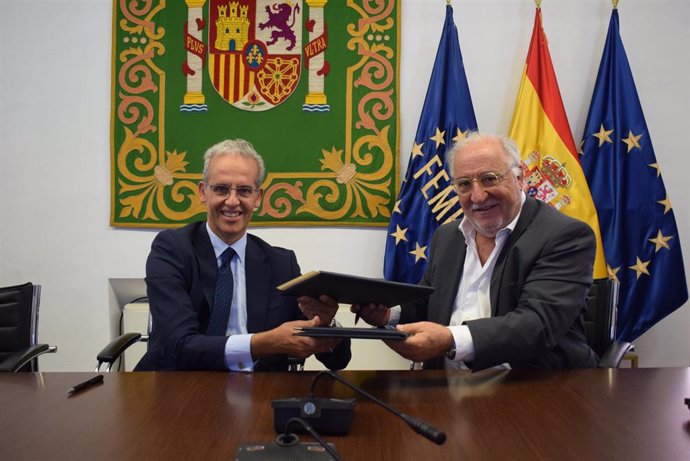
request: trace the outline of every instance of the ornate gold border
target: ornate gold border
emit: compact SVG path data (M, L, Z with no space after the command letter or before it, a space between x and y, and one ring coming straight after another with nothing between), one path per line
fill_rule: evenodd
M269 217L273 220L254 220L253 226L299 225L308 226L338 225L359 226L387 226L393 200L390 194L392 177L398 183L398 127L399 115L397 111L399 63L395 48L388 45L392 39L397 45L400 39L399 0L381 2L373 6L366 2L360 5L348 0L347 7L357 11L361 18L356 24L348 24L348 49L356 51L360 61L347 70L347 104L344 146L330 146L321 150L320 172L269 173L264 183L265 195L256 217ZM155 57L166 53L161 39L167 32L153 20L166 6L165 1L148 1L139 6L125 0L115 0L113 11L113 70L111 138L112 148L111 225L126 227L176 227L205 212L205 208L198 198L197 184L202 174L187 172L186 151L165 151L165 72L155 65ZM119 147L115 145L115 119L123 126L124 139ZM354 101L354 87L368 90L360 100ZM118 39L130 45L118 53ZM159 110L145 98L154 94ZM137 216L138 223L118 221L132 216ZM313 215L313 220L301 221L296 218ZM395 132L392 146L389 134L392 128ZM365 132L353 139L354 130ZM397 23L395 38L389 35ZM122 64L118 71L115 63L117 58ZM122 15L118 22L118 8Z

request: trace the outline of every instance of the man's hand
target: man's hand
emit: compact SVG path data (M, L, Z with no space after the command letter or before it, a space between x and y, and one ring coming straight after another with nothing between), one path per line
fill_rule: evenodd
M390 308L387 306L379 304L368 304L364 305L352 305L350 310L370 325L378 327L387 325L390 317Z
M408 324L399 325L395 328L410 335L403 341L390 340L385 342L388 346L402 356L416 362L420 362L441 356L447 352L454 343L454 340L451 331L446 327L436 323L426 321Z
M295 328L320 326L322 322L318 316L310 320L306 321L295 321L287 322L271 330L254 334L251 339L251 354L253 359L282 354L297 358L305 358L310 356L315 353L319 353L332 352L340 340L333 338L313 338L302 336L295 336L296 331Z
M298 297L298 304L300 309L307 318L312 319L317 318L321 319L321 323L314 326L327 326L331 323L337 312L338 308L337 302L332 298L326 295L322 295L317 299L306 296Z

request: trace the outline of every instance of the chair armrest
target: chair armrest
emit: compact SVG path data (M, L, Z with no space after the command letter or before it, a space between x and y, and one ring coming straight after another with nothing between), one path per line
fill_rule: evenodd
M617 368L627 352L632 349L632 344L628 342L622 341L614 340L607 349L600 359L598 365L599 368Z
M115 338L97 355L98 367L103 363L111 365L115 362L128 347L142 339L141 333L126 333Z
M14 372L18 371L26 364L40 355L57 351L57 347L52 347L47 344L37 344L32 346L27 347L16 352L4 359L0 364L0 371L7 371Z

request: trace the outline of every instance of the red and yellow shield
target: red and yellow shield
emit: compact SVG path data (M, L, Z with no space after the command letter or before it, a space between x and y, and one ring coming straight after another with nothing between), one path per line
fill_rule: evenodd
M208 68L211 82L221 97L237 108L249 111L265 111L279 105L291 95L297 86L300 77L302 40L302 21L303 13L302 0L211 0L209 4L208 51Z

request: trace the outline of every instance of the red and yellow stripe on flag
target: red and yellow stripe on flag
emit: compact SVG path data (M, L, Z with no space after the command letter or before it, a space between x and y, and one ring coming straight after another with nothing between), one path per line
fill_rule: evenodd
M575 145L564 108L542 24L541 8L537 8L532 36L523 76L511 124L510 137L515 140L521 151L529 195L548 203L568 215L588 223L596 233L597 250L594 268L594 278L605 278L607 274L597 214L588 185L579 161Z

